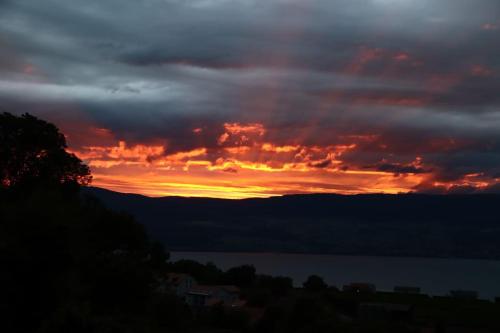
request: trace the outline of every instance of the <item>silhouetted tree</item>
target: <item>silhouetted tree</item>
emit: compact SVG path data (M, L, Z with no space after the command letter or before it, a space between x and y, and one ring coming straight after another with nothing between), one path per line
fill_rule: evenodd
M190 312L171 295L156 293L158 277L165 273L166 265L161 262L169 258L163 247L150 241L143 226L127 215L108 210L98 200L82 195L68 195L67 187L77 189L91 180L89 169L75 156L67 152L65 138L55 126L29 115L18 117L5 113L0 115L0 194L0 260L2 272L0 276L0 332L51 332L162 332L174 328L182 330L190 323ZM174 321L161 319L159 314L165 310L177 314L179 319Z
M176 272L188 274L195 278L199 283L206 284L218 284L222 282L223 272L219 269L212 263L208 263L205 265L192 260L180 260L173 263L169 263L167 269L172 272Z
M167 260L169 259L170 255L165 249L164 245L162 243L158 242L154 242L151 244L150 253L150 262L152 267L160 271L163 271L167 269Z
M279 276L275 277L266 275L260 275L258 279L258 286L265 289L270 290L275 297L282 297L287 295L293 288L293 280L288 277Z
M250 265L243 265L236 267L230 268L225 274L226 283L233 284L240 287L247 287L252 286L256 279L256 270L254 266Z
M87 185L91 180L90 170L82 161L73 154L66 151L67 147L65 137L54 125L27 114L16 116L9 113L1 113L0 118L0 187L9 188L36 185Z
M310 291L318 291L325 290L328 286L321 277L320 277L316 275L312 275L308 277L308 278L303 284L304 288Z

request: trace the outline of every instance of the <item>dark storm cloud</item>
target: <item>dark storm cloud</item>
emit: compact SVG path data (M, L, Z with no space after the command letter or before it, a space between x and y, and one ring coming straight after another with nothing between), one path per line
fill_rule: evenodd
M405 174L419 174L432 172L431 171L418 166L410 165L404 165L392 163L382 163L375 166L376 171L377 170L385 172L390 172L396 174L394 175ZM369 166L366 168L370 168L370 169L374 168L374 166Z
M263 140L280 144L296 143L321 146L350 143L344 139L350 135L378 135L376 140L357 142L357 148L344 156L345 164L397 173L422 173L432 169L438 179L457 179L468 173L480 172L490 177L499 172L500 154L500 37L499 2L495 0L321 0L315 1L199 0L83 1L78 3L61 0L18 0L0 2L0 53L0 107L16 112L31 111L61 119L69 118L64 113L78 113L97 127L109 128L118 138L133 143L163 140L172 152L202 147L215 148L225 122L262 123L268 129ZM427 167L410 165L419 154ZM317 168L329 167L329 159L312 165ZM204 128L200 135L193 135L194 128Z

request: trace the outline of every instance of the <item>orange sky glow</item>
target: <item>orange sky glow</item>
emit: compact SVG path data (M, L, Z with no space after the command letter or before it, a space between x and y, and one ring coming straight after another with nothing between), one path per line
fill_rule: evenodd
M367 167L348 167L344 165L343 156L358 149L358 143L373 140L378 136L349 136L350 143L329 146L279 145L262 141L267 129L261 124L253 124L225 123L219 136L214 138L218 147L207 148L201 147L187 151L169 152L168 146L157 144L146 145L142 144L130 145L123 141L117 141L115 145L103 146L85 146L72 152L90 165L94 176L93 185L120 192L137 193L149 196L175 196L210 197L236 199L255 197L267 197L287 194L306 193L338 193L342 194L383 193L393 194L411 192L416 187L432 178L432 173L399 173L392 171L382 171ZM481 181L481 174L466 175L459 183L436 183L432 185L448 187L465 184L476 187L489 186L489 182ZM425 162L418 155L409 165L417 170L424 167ZM93 131L108 136L108 132L104 130ZM193 129L193 135L199 135L200 130Z
M117 191L156 196L185 196L239 199L305 193L359 194L364 193L496 193L500 191L500 71L498 39L500 21L491 14L498 12L498 1L480 0L489 6L472 5L476 15L471 15L469 2L448 0L436 1L264 1L256 6L247 1L175 1L131 2L121 14L113 3L101 2L100 17L93 16L95 5L85 2L73 7L61 0L54 0L62 19L40 9L36 5L4 5L5 19L0 46L4 56L0 61L0 96L4 110L18 115L27 112L56 124L66 136L69 149L92 168L93 185Z

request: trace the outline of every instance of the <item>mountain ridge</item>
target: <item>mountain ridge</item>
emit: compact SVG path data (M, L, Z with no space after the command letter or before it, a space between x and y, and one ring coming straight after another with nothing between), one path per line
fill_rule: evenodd
M366 194L352 195L330 194L302 194L263 198L253 198L236 200L211 198L165 197L154 198L136 194L126 194L98 188L85 188L84 192L94 195L111 208L133 215L144 225L151 236L161 241L172 251L272 252L371 255L444 257L500 259L500 248L497 244L500 234L500 219L497 212L500 201L500 194L465 194L443 195L417 194Z

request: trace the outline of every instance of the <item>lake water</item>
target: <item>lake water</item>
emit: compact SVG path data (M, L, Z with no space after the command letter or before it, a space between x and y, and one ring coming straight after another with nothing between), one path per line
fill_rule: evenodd
M393 290L394 286L416 286L421 288L422 292L432 295L447 295L451 289L476 290L481 298L492 299L500 295L500 261L457 259L423 258L379 257L330 255L290 254L251 253L181 252L174 252L170 254L172 260L189 259L203 263L212 262L224 270L238 265L249 264L256 266L257 273L278 276L287 276L293 278L295 286L300 286L310 274L320 275L329 284L339 287L352 282L369 282L375 284L378 290Z

